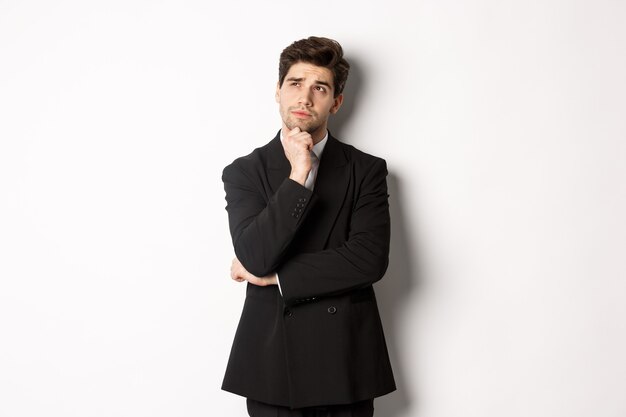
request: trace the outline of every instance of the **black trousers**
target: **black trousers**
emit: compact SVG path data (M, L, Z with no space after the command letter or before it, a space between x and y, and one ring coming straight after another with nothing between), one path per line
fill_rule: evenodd
M345 405L335 405L320 407L310 407L298 409L291 409L287 407L267 404L253 400L247 398L247 404L248 412L250 417L373 417L374 413L373 400L367 400Z

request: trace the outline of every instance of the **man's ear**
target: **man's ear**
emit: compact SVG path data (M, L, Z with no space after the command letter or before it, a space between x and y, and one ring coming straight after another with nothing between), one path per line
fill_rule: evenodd
M280 82L277 82L275 96L275 101L278 103L280 100Z
M335 98L334 101L333 105L330 110L330 113L333 114L337 113L337 112L341 106L343 101L343 94L341 94Z

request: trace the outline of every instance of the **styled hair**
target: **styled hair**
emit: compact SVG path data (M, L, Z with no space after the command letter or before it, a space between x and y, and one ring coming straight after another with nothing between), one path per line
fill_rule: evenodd
M311 64L329 69L333 73L334 91L334 98L342 93L348 76L350 65L343 56L343 51L341 46L337 41L328 38L311 36L294 42L283 50L280 56L279 65L279 86L282 87L286 76L291 66L297 63L302 62Z

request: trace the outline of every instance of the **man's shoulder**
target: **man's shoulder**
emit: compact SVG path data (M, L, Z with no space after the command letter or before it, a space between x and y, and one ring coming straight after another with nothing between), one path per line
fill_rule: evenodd
M280 141L277 136L264 145L256 148L248 154L237 158L223 169L225 174L233 170L253 170L263 166L266 166L268 162L268 157L277 145L276 141Z
M379 165L386 166L386 161L381 157L371 154L360 149L352 145L346 143L338 139L333 137L338 146L346 157L346 158L350 163L366 167L375 165Z

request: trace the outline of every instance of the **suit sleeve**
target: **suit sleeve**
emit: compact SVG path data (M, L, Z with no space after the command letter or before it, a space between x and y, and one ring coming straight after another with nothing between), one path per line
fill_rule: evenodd
M256 165L249 161L245 163L239 160L224 169L222 177L225 189L230 231L236 256L245 268L254 275L261 277L275 272L295 234L308 213L307 209L314 198L311 191L292 180L286 178L274 194L267 198L265 194L260 172L254 172Z
M387 174L386 162L376 157L373 166L367 169L359 188L358 196L353 206L349 228L348 239L339 247L312 253L300 254L288 259L280 265L277 271L281 278L281 288L284 301L288 305L323 296L334 295L370 285L382 278L388 266L390 231L390 221L386 178Z

